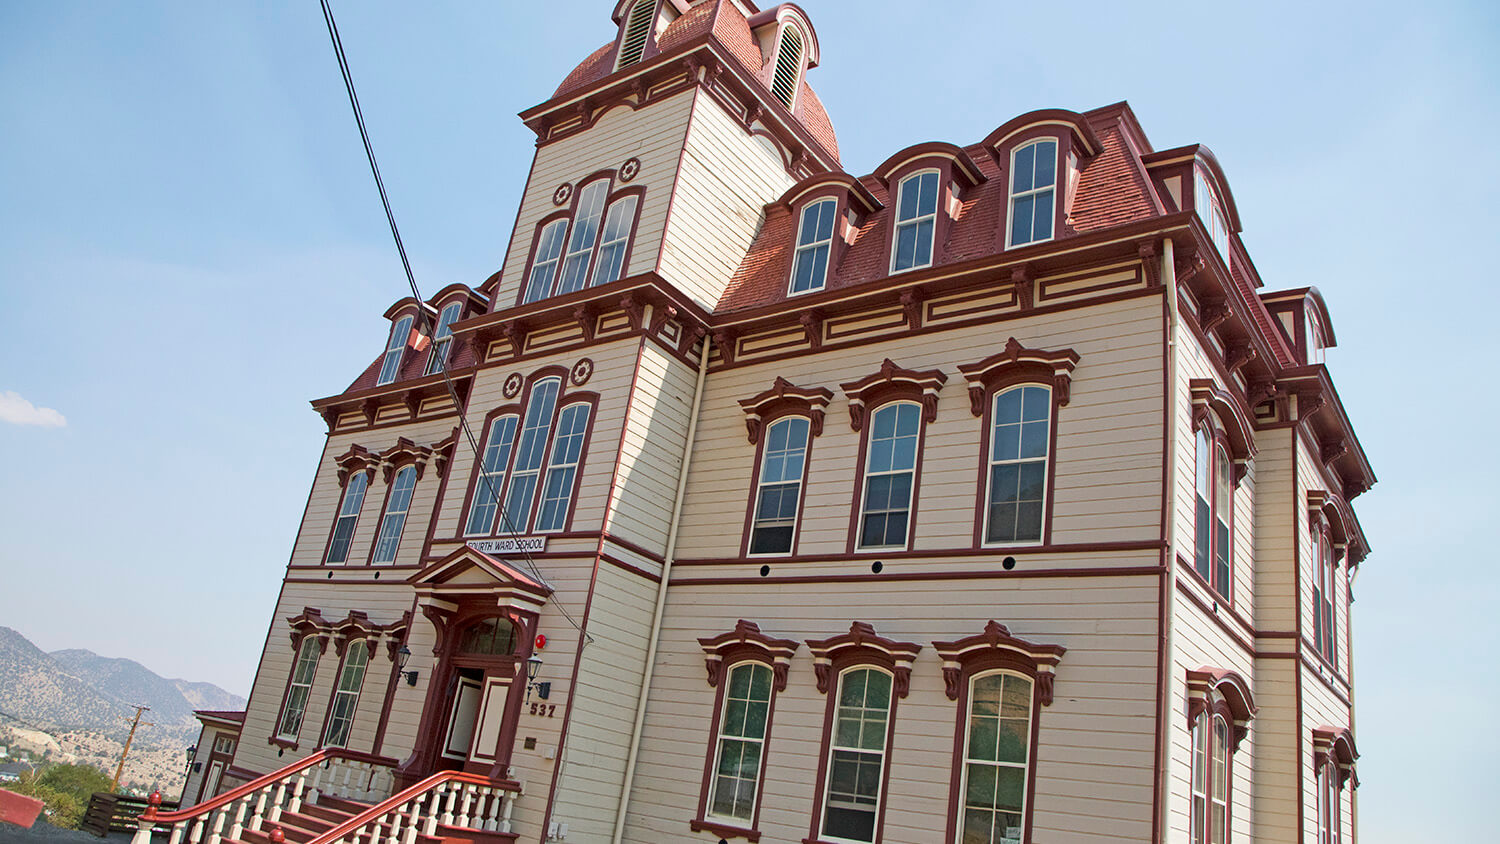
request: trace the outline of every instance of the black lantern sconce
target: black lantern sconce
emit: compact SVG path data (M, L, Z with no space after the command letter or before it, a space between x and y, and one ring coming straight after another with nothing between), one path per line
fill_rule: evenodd
M414 687L417 683L419 672L416 670L406 671L405 667L411 655L411 651L406 646L402 646L398 652L399 659L398 668L398 672L405 678L407 685Z
M534 653L526 660L526 670L528 682L527 687L526 699L529 700L533 687L536 691L539 699L545 700L550 697L551 682L536 682L536 677L544 661Z
M196 745L190 745L185 749L186 761L186 767L192 770L197 750Z

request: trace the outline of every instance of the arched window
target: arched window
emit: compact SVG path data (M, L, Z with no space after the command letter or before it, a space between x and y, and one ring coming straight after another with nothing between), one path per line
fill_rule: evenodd
M1030 679L1013 672L997 671L974 676L970 681L968 717L964 741L965 755L960 793L962 797L962 822L959 840L965 844L997 844L1024 840L1026 797L1030 770L1029 755L1032 732L1033 684Z
M1320 518L1313 523L1314 562L1313 599L1315 645L1318 652L1332 665L1336 666L1334 598L1336 564L1327 525Z
M465 535L485 535L493 532L497 505L509 462L519 419L517 415L501 415L492 422L475 485L469 517L465 530Z
M455 302L443 307L435 326L432 345L424 375L433 375L447 368L452 341L451 324L457 320L463 308L463 302Z
M628 255L641 196L639 188L622 190L610 201L611 178L594 178L580 189L569 219L554 219L541 227L533 250L532 267L521 295L522 304L616 281L626 272Z
M416 467L408 465L402 468L397 472L389 491L385 510L371 563L392 563L396 559L400 541L411 502L416 481Z
M581 190L572 233L568 241L557 290L558 296L584 288L587 277L587 272L597 240L608 188L608 180L601 179L590 183Z
M638 0L629 12L623 33L616 70L637 63L641 60L650 36L657 0Z
M793 416L776 420L767 428L765 445L759 472L749 550L750 554L788 554L793 548L811 426L808 418Z
M711 790L707 808L709 817L747 826L753 821L772 698L772 668L758 661L743 661L728 669L718 732Z
M1233 495L1233 479L1231 462L1221 436L1206 416L1195 432L1195 569L1217 594L1226 600L1230 600L1232 551L1231 530Z
M532 269L523 298L523 303L537 301L550 295L552 285L561 256L569 221L563 218L550 223L542 230L534 258Z
M927 170L907 176L899 183L895 231L893 235L891 273L926 267L932 264L934 231L936 223L939 174L937 170Z
M296 742L305 715L308 699L324 643L318 636L308 635L303 638L298 648L297 657L289 682L276 733L276 738Z
M332 535L326 559L330 563L345 563L347 559L368 483L368 474L362 470L349 475L346 482L341 504Z
M377 386L382 386L393 382L399 373L409 339L414 319L410 314L399 318L392 328L377 380Z
M872 416L866 454L858 547L862 549L903 548L907 545L921 427L922 408L918 403L902 401L889 403L877 409Z
M1052 139L1044 139L1020 146L1013 151L1011 158L1011 173L1008 248L1050 240L1053 236L1057 178L1057 141Z
M499 616L495 616L474 621L464 629L459 641L458 653L471 656L508 656L514 653L516 633L514 627L509 620Z
M567 406L561 412L546 475L543 498L536 526L537 531L559 531L566 526L574 491L576 475L588 429L591 405L580 403Z
M882 794L889 724L892 706L892 675L878 668L854 667L839 674L834 722L828 760L821 835L843 841L873 842Z
M1342 797L1341 778L1336 765L1332 758L1328 758L1317 770L1318 804L1318 835L1317 844L1341 844Z
M1023 385L1004 390L995 396L992 408L985 540L987 544L1042 541L1051 435L1052 390L1047 386Z
M610 205L605 219L599 254L590 286L599 286L619 279L623 273L625 256L628 248L636 214L637 196L631 195L620 199Z
M339 676L338 682L331 705L323 743L324 747L346 747L364 680L369 657L369 645L364 641L356 641L349 644Z
M1224 844L1228 843L1230 780L1230 737L1228 721L1224 715L1210 710L1199 716L1193 727L1191 835L1192 844Z
M797 94L803 62L803 41L800 31L794 26L788 25L783 28L779 44L775 69L771 87L773 95L788 109L792 108Z
M799 230L789 290L789 295L821 290L825 286L832 245L838 202L833 199L815 201L803 209L800 217Z
M528 523L546 452L546 446L561 385L561 378L549 377L537 381L531 389L504 506L500 531L515 533L523 533Z

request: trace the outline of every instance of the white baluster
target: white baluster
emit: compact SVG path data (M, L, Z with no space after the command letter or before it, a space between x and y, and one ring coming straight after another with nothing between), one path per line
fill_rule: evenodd
M244 820L249 808L249 804L250 800L253 795L246 795L235 802L235 809L229 837L236 840L240 839L244 828Z
M228 812L226 808L221 808L213 813L214 820L211 833L206 844L219 844L222 838L223 829Z
M267 803L271 789L268 785L260 789L256 794L256 800L254 808L251 814L249 829L255 831L260 831L263 818L266 811Z
M470 808L473 795L473 784L465 783L461 785L462 793L462 797L460 805L459 815L456 821L456 825L463 828L469 828L470 820Z
M206 816L199 816L193 824L189 836L189 844L199 844L202 839L205 826Z
M172 827L168 844L180 844L188 822L187 820L176 822Z
M421 831L423 834L431 836L435 833L444 798L447 790L447 783L440 783L429 792L430 797L426 808Z
M490 789L490 800L483 829L487 831L497 831L499 826L499 820L503 800L504 792L494 789Z
M447 791L447 797L445 807L441 817L442 823L446 826L452 826L454 821L454 809L458 792L458 788L457 784L450 782L443 784Z
M300 811L302 804L302 797L307 778L307 771L305 768L298 771L293 782L291 798L287 806L287 811L291 813L296 813Z
M503 801L503 812L501 821L498 828L498 832L507 833L511 832L511 822L512 814L518 793L508 791L504 794Z

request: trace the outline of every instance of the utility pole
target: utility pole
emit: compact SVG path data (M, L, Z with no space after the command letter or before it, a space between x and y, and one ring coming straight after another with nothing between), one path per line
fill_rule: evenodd
M140 721L141 716L144 711L150 711L150 707L142 705L135 705L136 712L131 722L131 729L123 748L117 768L110 786L111 793L117 791L122 774L124 765L135 733L138 727L142 725ZM143 726L154 726L149 721Z

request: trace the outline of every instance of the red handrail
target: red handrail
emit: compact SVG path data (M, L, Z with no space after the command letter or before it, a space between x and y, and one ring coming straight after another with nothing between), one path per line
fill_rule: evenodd
M449 770L436 773L360 813L311 840L307 844L329 844L398 808L403 804L445 782L459 782L496 788L502 791L521 791L520 783L512 780L495 780L481 774Z
M150 805L140 817L144 820L169 823L190 818L220 808L300 770L331 759L340 758L352 761L361 761L383 766L393 767L398 764L398 760L337 748L325 748L275 771L264 775L194 806L169 812L156 812L156 805Z

